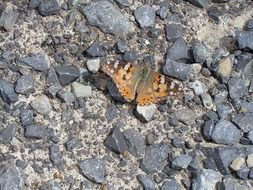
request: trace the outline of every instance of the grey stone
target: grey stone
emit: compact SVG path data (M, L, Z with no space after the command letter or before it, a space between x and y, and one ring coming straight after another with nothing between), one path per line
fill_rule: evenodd
M190 75L193 71L192 65L183 63L182 62L178 62L170 59L166 59L166 61L162 68L162 72L166 75L182 80L187 80L190 76Z
M34 110L39 113L43 115L46 115L50 113L52 109L51 104L47 96L43 95L40 95L36 97L35 98L32 102L31 105Z
M248 49L253 50L253 31L238 31L236 34L237 39L239 48L242 49Z
M17 159L16 163L15 164L18 168L22 169L22 170L26 168L28 164L27 162L23 160Z
M111 104L107 109L105 115L108 123L111 123L114 119L118 117L118 112L119 112L117 108L114 104Z
M137 60L138 56L137 57L137 52L133 51L126 51L125 53L124 51L123 57L122 57L124 61L129 62L133 62Z
M52 135L53 134L53 130L45 126L39 125L29 125L25 127L25 137L35 139L42 139Z
M196 175L194 179L193 178L192 190L212 190L216 189L217 184L222 180L222 175L218 172L209 169L205 169L201 171L197 171L195 175Z
M178 38L168 49L166 56L167 59L176 60L191 60L190 49L187 45L185 41L184 42L183 38Z
M71 139L67 142L66 143L65 145L67 150L69 151L75 148L81 143L81 139L75 137Z
M86 20L82 20L80 21L76 21L75 30L76 31L77 31L81 33L85 33L89 31L89 28L86 24Z
M210 2L210 0L188 0L189 2L196 6L200 8L206 8Z
M253 90L253 78L250 83L249 92L251 92L252 94Z
M144 189L145 190L155 190L156 184L155 182L150 176L142 174L139 174L137 177L138 180L142 185Z
M107 148L117 153L125 153L123 152L127 151L127 146L123 136L122 132L121 132L119 127L115 127L111 132L107 138L106 139L104 143Z
M237 171L240 170L245 163L245 159L242 157L240 156L238 157L232 161L231 165L230 163L230 167L233 171Z
M192 160L192 157L190 155L184 154L183 155L177 156L172 162L172 167L178 169L186 169Z
M92 90L91 86L87 86L77 82L73 82L72 85L72 90L75 95L76 98L83 98L91 96L92 92Z
M55 14L59 11L60 7L60 6L57 0L48 0L44 1L45 0L41 1L40 2L38 9L39 13L44 16L54 15Z
M180 187L178 183L175 179L169 179L165 181L161 188L161 190L180 190Z
M59 82L60 80L61 85L66 86L68 85L77 79L80 75L80 69L78 67L72 66L59 66L55 68L55 70L58 76Z
M56 97L57 93L62 89L62 86L58 83L54 83L56 84L51 85L47 90L49 96L52 98Z
M33 93L35 91L34 86L34 82L32 76L28 75L29 76L22 76L17 82L15 89L16 92L18 93L27 95Z
M93 73L99 72L98 71L100 67L100 59L91 59L93 60L88 60L86 64L89 71Z
M131 0L113 0L121 7L129 7L131 5L133 1Z
M166 29L165 27L166 34L166 38L168 41L172 41L172 42L178 39L179 38L181 38L183 34L182 30L182 26L178 24L171 23L167 23L169 24L166 24Z
M216 65L213 70L214 70L215 73L219 80L223 83L227 83L228 79L229 80L231 72L232 72L233 64L233 57L231 56L227 56L229 57L226 57L218 61Z
M134 129L128 129L123 132L123 134L124 138L127 145L128 149L129 152L136 157L142 157L144 155L146 146L145 144L145 140L141 133Z
M253 29L253 19L249 19L247 22L246 29L252 31Z
M207 57L208 54L207 49L202 43L198 42L194 44L193 49L193 54L195 62L200 63L204 63L206 61Z
M242 78L245 82L246 85L247 83L247 87L248 86L253 78L253 58L252 60L248 62L245 66L242 71Z
M7 31L11 31L13 28L15 24L17 19L18 19L19 13L16 11L9 10L5 9L0 15L0 28L4 28Z
M249 174L250 170L250 168L246 166L244 167L243 167L239 170L236 172L237 176L241 179L244 180L248 179Z
M94 42L91 46L86 49L85 52L89 57L103 57L105 54L105 52L102 47L98 42Z
M189 124L195 122L196 117L196 113L190 109L186 108L185 109L179 110L173 113L173 117L174 115L175 117L178 121L184 122L182 123Z
M41 1L42 0L30 0L29 3L29 5L28 5L30 9L33 9L38 7Z
M50 146L50 155L49 153L50 159L53 163L53 164L58 165L64 164L63 163L62 155L61 153L58 145L54 144Z
M167 1L161 1L163 2L159 3L159 7L160 7L156 12L160 17L161 19L165 19L168 14L170 10L170 3Z
M237 183L235 179L231 177L225 177L220 184L219 189L220 190L246 190L249 188L247 187L246 187Z
M132 26L128 18L121 13L113 4L106 0L100 0L102 1L92 2L83 8L83 12L90 24L99 27L103 32L112 34L120 36L125 36L132 30Z
M244 114L236 115L233 119L232 121L245 133L249 132L249 131L253 130L253 124L252 126L253 120L253 113L246 113Z
M251 142L253 145L253 130L249 131L249 133L247 135L247 137Z
M50 86L54 85L59 83L58 77L56 73L54 68L52 67L51 67L48 72L47 75L47 85Z
M162 168L165 164L166 161L168 157L168 155L169 151L170 153L169 146L165 144L153 144L155 145L147 146L146 148L144 157L141 162L140 167L143 171L147 173L147 174L156 172L162 169Z
M195 81L191 83L191 89L192 87L194 91L197 96L198 96L207 92L207 88L205 84L198 80L195 80Z
M0 142L5 143L9 143L13 138L16 134L17 130L17 125L13 123L13 124L8 125L6 128L0 131Z
M18 97L15 91L14 92L14 88L12 84L6 80L4 79L0 79L0 94L4 102L8 103L9 104L10 104L17 101L18 99Z
M148 122L151 121L152 118L155 113L155 112L157 109L155 104L150 104L152 105L142 106L137 105L136 111L135 114L137 118L144 122Z
M118 40L116 44L116 48L118 52L119 51L121 53L123 53L127 51L128 50L128 46L126 40Z
M234 78L230 78L228 82L229 94L232 99L235 99L240 98L247 94L247 89L243 80L239 78L233 77Z
M241 108L240 108L242 112L247 113L245 112L253 113L253 101L246 102L248 101L243 101L241 104Z
M23 126L24 124L24 126L33 124L34 117L33 114L33 110L25 109L23 110L22 111L20 115L20 119Z
M57 92L57 96L61 99L61 101L66 103L69 104L73 103L76 99L74 95L70 92L64 90L60 90Z
M103 160L99 158L89 158L84 160L79 163L79 166L81 170L81 173L90 180L96 183L103 183L105 180L105 164Z
M220 23L220 18L223 14L221 10L217 7L216 6L212 6L208 8L208 16L212 19L217 23Z
M223 104L217 104L216 107L219 117L222 119L228 118L228 117L233 111L231 107Z
M44 71L48 69L49 69L50 65L50 61L47 55L48 54L42 53L38 54L36 54L34 55L21 58L20 58L15 62L19 65L23 66L27 66L34 69L35 70L40 71Z
M148 5L142 5L136 9L134 13L135 17L137 21L141 27L141 28L150 27L154 25L155 19L155 10L151 7Z
M227 120L221 119L216 124L212 134L212 139L217 143L222 144L226 144L231 145L239 143L241 136L241 132L234 124Z
M249 179L253 179L253 167L251 167L249 174Z
M7 164L3 164L1 165L0 166L0 189L3 190L21 190L23 189L22 184L22 179L19 174L15 166Z
M85 180L81 182L80 186L82 190L94 190L94 183L92 183L92 182L88 180Z

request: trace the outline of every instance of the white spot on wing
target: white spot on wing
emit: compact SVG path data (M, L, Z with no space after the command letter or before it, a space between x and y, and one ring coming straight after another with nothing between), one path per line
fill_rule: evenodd
M117 69L119 64L119 61L116 61L114 64L114 68Z
M130 66L130 64L128 63L124 66L124 70L128 70Z
M165 82L165 77L163 76L162 75L160 83L161 82L163 85Z

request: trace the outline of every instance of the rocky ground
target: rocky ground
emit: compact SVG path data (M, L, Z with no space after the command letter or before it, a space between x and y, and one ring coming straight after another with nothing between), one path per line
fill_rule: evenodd
M240 190L253 189L253 27L253 6L250 0L172 0L143 1L133 0L8 0L0 2L0 159L0 190L87 190L96 189L111 190L124 189L201 190ZM121 60L142 65L147 63L154 69L172 78L183 81L185 95L176 101L169 100L155 105L141 106L124 102L115 85L106 75L99 70L101 65L107 62Z

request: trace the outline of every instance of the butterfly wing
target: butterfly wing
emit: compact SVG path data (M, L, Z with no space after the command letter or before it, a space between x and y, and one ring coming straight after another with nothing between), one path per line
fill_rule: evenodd
M120 93L127 101L131 101L135 99L136 93L136 89L140 79L139 74L141 70L141 67L127 63L128 64L123 63L115 62L114 63L104 64L101 70L111 77L116 84L117 88L118 88Z
M183 89L182 84L175 80L165 77L165 76L154 71L150 71L150 72L145 81L140 85L140 90L136 93L138 94L136 100L137 104L143 106L148 105L159 102L163 100L168 96L172 99L176 98L181 99L181 98L183 94Z

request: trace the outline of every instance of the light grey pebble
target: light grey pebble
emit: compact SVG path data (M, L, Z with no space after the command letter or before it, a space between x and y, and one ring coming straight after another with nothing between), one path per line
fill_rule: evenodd
M184 108L186 109L177 110L176 113L175 111L173 115L175 116L177 120L182 122L186 124L189 124L194 122L196 118L196 113L190 109L188 108Z
M35 97L31 104L32 108L37 112L43 115L46 115L50 113L52 109L51 104L47 96L43 95L38 95L40 96Z
M147 122L151 121L151 120L157 109L155 104L150 104L152 105L142 106L137 105L136 112L136 116L141 120L145 122Z
M92 90L91 86L85 85L82 84L77 82L73 82L72 85L72 90L76 98L83 98L91 96L92 92Z
M204 107L210 110L212 109L214 105L213 102L212 98L209 93L205 93L201 95L201 97Z
M150 27L154 25L155 19L155 12L154 8L153 8L148 5L142 5L136 9L134 13L135 17L137 21L141 27L142 28L146 27Z
M195 81L191 83L191 87L192 87L196 95L198 96L207 92L207 88L205 84L198 80L195 80Z
M93 73L99 72L98 71L100 67L100 59L91 59L89 60L88 60L86 64L89 71Z

